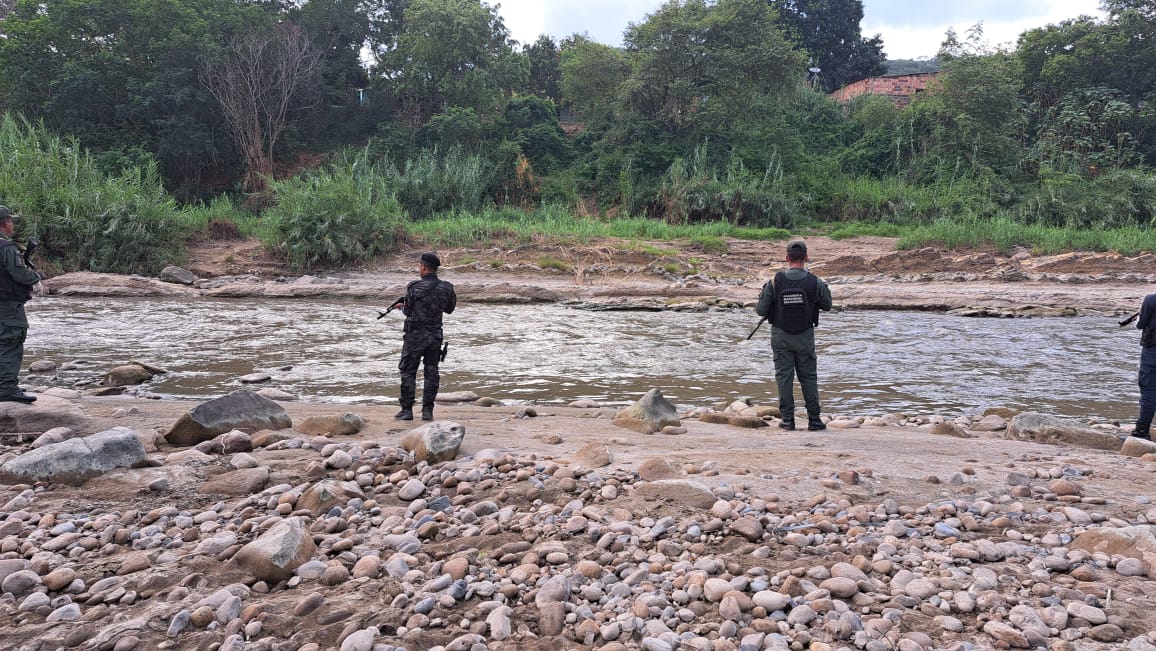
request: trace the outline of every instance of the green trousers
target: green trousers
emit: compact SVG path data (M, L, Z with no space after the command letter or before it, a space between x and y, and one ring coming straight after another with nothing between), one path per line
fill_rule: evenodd
M0 395L9 395L19 393L18 376L22 364L27 327L23 327L0 324Z
M772 348L774 355L775 373L779 396L779 407L783 421L793 422L795 409L793 385L794 376L798 376L809 420L818 420L821 412L817 379L817 357L815 347L814 329L810 328L802 333L790 334L774 326L772 330Z

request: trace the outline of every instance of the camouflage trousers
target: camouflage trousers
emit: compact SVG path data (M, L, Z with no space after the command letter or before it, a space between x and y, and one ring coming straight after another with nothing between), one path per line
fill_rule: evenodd
M401 379L399 403L402 408L412 408L416 398L416 378L418 367L424 366L424 380L422 403L424 407L432 408L440 387L439 360L443 338L442 329L427 329L417 328L405 334L399 367Z

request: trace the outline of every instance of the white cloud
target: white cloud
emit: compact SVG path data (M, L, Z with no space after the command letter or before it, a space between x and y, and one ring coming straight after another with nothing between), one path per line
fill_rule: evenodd
M651 13L664 4L663 0L486 0L487 4L501 4L500 13L513 38L523 43L534 42L543 32L559 40L576 33L584 33L594 40L610 45L618 46L622 44L622 36L629 23L642 21L647 14Z
M499 4L499 12L505 25L513 38L523 43L533 43L542 33L549 33L546 26L546 14L548 2L541 0L503 0L497 1L487 0L486 4L493 6Z
M935 55L947 29L952 28L962 36L976 23L982 22L986 39L993 45L1014 43L1023 31L1083 15L1101 16L1098 0L998 0L863 0L865 13L861 28L864 36L883 35L885 53L891 58L912 58ZM630 22L638 23L664 4L663 0L484 0L490 5L501 3L500 13L513 38L523 43L532 43L544 32L559 40L575 33L584 33L594 40L611 45L621 45L623 34Z
M1084 15L1101 16L1098 0L1031 0L1013 3L978 0L974 2L950 2L939 5L925 5L938 9L945 6L950 8L937 14L914 8L914 4L893 0L865 0L865 16L860 28L864 36L883 35L885 53L892 59L906 59L935 56L948 28L953 28L961 39L974 24L982 23L985 40L994 46L1003 45L1013 48L1019 36L1024 31ZM902 5L910 5L914 9L909 13L904 13Z

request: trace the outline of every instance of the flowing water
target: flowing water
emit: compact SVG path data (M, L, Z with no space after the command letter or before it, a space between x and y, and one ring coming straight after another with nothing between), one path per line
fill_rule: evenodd
M49 298L28 303L30 327L25 360L87 361L79 370L58 371L49 383L64 386L93 379L114 365L137 359L169 370L146 385L147 390L168 397L204 399L243 387L237 378L258 371L272 374L271 385L310 400L341 403L396 401L402 317L398 311L378 321L375 306L367 302L327 302L314 300ZM978 319L917 312L848 311L824 314L819 333L820 390L825 412L858 415L891 413L959 415L995 405L1074 416L1128 420L1136 415L1138 330L1118 328L1111 317ZM679 405L707 405L745 395L773 405L776 395L768 326L746 341L758 318L751 312L590 312L557 305L464 305L445 319L450 356L442 365L442 391L470 390L511 403L563 403L582 398L624 405L655 386Z

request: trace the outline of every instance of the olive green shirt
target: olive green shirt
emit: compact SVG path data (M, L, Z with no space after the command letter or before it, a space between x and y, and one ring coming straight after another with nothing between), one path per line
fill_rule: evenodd
M0 250L0 273L7 273L15 283L32 286L40 281L39 275L27 267L17 247L9 246ZM23 302L15 301L0 301L0 325L6 326L27 328L28 324ZM0 233L0 239L10 240Z

